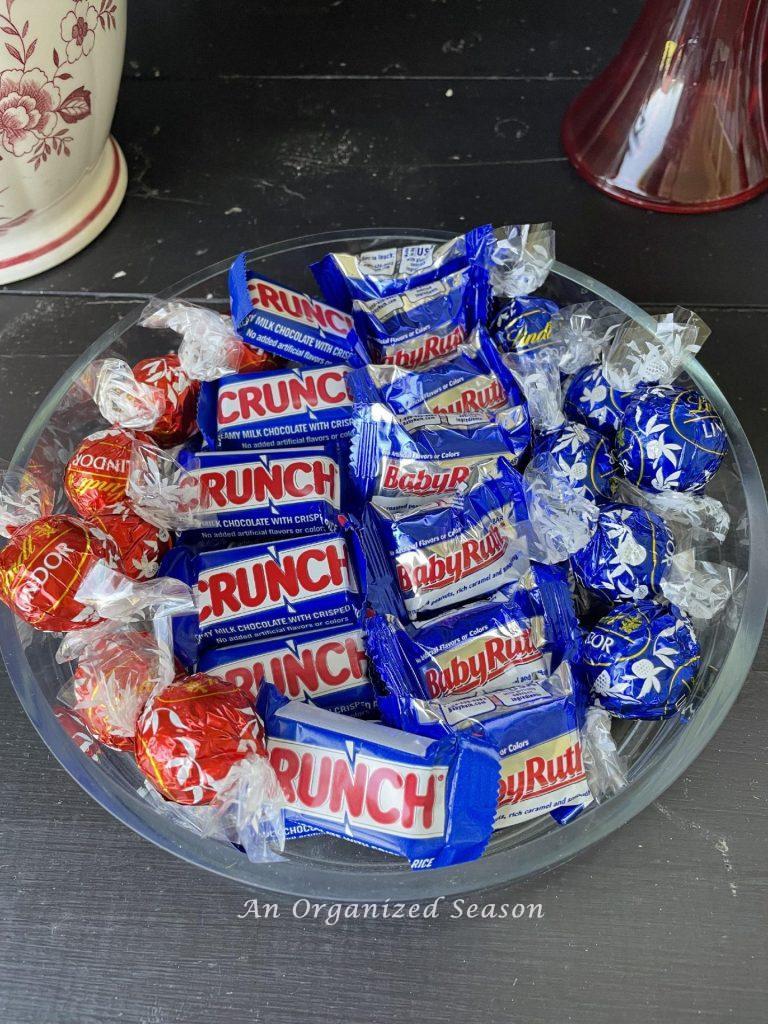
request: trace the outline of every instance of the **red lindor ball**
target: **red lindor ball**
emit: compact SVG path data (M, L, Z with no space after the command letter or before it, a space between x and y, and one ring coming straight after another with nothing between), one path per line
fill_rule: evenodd
M148 434L139 432L132 433L118 428L113 428L89 435L80 444L68 462L64 476L64 489L71 503L78 513L86 518L99 513L124 511L128 504L126 489L132 446L136 439L151 446L152 440Z
M100 742L112 749L134 751L137 720L155 685L160 683L161 653L154 638L149 633L137 631L111 634L96 638L79 663L73 678L76 701L75 709L93 736Z
M146 522L130 510L118 513L95 514L89 520L89 524L104 535L116 550L112 567L134 580L147 580L157 575L161 559L173 545L173 540L169 531Z
M261 372L286 366L286 360L241 341L239 352L239 359L236 371L239 374Z
M136 755L138 766L164 797L177 803L197 805L211 803L217 792L217 786L237 762L249 756L266 756L264 730L247 694L236 686L202 673L177 679L147 702L138 723L136 737Z
M95 762L99 761L100 747L88 731L83 721L76 712L62 704L57 704L54 708L54 714L63 729L70 737L84 754Z
M165 356L153 357L142 360L132 368L136 380L161 390L165 397L165 408L160 419L148 432L159 445L166 448L179 444L191 437L197 429L196 419L197 401L200 383L192 380L182 370L178 356L171 354Z
M86 628L102 621L93 609L76 600L75 595L85 575L96 562L102 560L109 562L114 556L114 550L89 530L87 524L73 517L56 515L42 518L14 531L10 540L0 552L0 598L21 618L35 628L48 631L60 631Z

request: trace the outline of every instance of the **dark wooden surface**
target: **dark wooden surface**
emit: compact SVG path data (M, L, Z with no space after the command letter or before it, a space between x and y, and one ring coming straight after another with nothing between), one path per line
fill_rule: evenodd
M133 0L126 67L115 130L129 160L129 196L113 224L87 251L50 273L0 291L0 433L6 458L39 402L77 353L142 297L240 248L321 229L389 224L459 228L488 220L554 220L560 256L646 305L689 304L714 327L702 359L732 401L766 470L768 300L766 296L768 197L728 213L702 218L661 217L620 206L593 192L575 176L560 152L557 130L566 104L614 51L640 6L637 0L423 2L256 3L231 0ZM452 920L447 907L437 921L321 922L295 920L287 900L279 920L238 919L248 893L162 853L122 827L85 796L48 755L6 683L0 691L2 799L0 866L0 1019L6 1024L226 1024L245 1020L276 1022L505 1021L604 1024L703 1020L763 1024L768 997L766 967L767 653L764 648L728 720L700 758L661 800L586 855L540 879L479 897L483 902L542 903L542 920Z

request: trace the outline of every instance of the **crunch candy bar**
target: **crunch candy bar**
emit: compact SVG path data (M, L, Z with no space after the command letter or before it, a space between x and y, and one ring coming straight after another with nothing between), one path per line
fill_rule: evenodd
M229 271L229 286L233 323L244 341L259 349L304 366L323 366L344 363L359 366L369 361L366 351L357 338L351 317L345 312L256 274L246 268L245 254L240 254Z
M256 709L265 724L269 759L284 793L287 830L295 824L306 824L345 839L407 858L413 869L435 868L473 860L481 855L490 837L496 804L499 768L498 758L490 746L467 734L431 739L336 714L308 704L286 700L269 684L261 686Z
M202 384L198 408L198 425L209 450L235 450L283 448L306 444L322 444L348 437L351 432L351 400L347 386L348 366L339 365L312 369L286 369L257 374L231 375Z

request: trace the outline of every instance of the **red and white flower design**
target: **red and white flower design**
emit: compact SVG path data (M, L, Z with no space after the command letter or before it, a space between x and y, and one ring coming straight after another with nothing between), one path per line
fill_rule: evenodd
M82 56L88 56L94 47L96 37L95 32L99 22L97 9L85 0L80 0L74 4L74 8L65 15L60 24L62 40L66 43L66 55L68 63L74 63Z
M74 77L68 68L94 51L97 31L107 32L116 29L118 0L70 0L71 9L66 11L60 23L61 37L66 46L62 55L54 47L49 68L31 65L31 59L37 51L39 38L31 33L29 20L16 19L13 9L16 0L0 0L0 43L17 66L0 71L0 157L26 157L36 170L52 156L69 156L73 138L67 128L91 115L91 92L82 85L73 88L64 85Z
M51 137L58 124L57 109L61 102L61 92L53 82L49 81L41 68L36 67L25 71L10 69L0 72L0 144L6 152L14 156L21 156L31 152L42 138Z

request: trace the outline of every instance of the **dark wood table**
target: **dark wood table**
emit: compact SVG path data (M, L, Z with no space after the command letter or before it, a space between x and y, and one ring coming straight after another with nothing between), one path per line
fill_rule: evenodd
M233 0L133 0L124 79L114 131L128 157L131 178L126 202L110 228L86 251L52 272L0 291L0 429L6 458L44 395L78 353L122 314L174 280L242 248L318 230L375 225L462 227L487 221L555 221L560 257L650 308L683 304L697 309L714 329L702 359L736 409L765 469L768 410L767 197L730 212L706 217L664 217L621 206L586 187L559 150L558 129L566 105L616 48L640 6L637 0L423 2L244 3ZM766 965L767 660L765 647L725 725L684 778L618 833L564 867L529 883L478 897L482 903L541 903L543 916L535 920L453 919L448 906L436 921L298 921L288 900L280 903L280 919L241 918L249 893L161 852L121 826L84 795L49 755L6 684L0 691L2 799L0 1019L8 1024L223 1024L243 1020L284 1022L495 1021L645 1024L649 1021L765 1022L768 988Z

